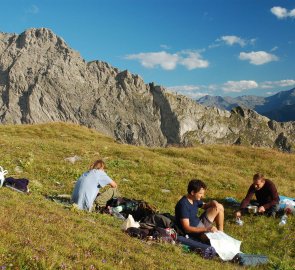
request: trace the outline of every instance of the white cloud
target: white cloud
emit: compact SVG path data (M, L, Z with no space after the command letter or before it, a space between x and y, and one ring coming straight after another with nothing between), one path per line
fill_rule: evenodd
M233 35L229 36L223 36L220 38L216 40L218 41L222 41L226 43L226 44L231 46L235 44L239 44L242 48L243 47L245 46L247 42L243 39L237 36Z
M146 67L147 68L153 68L159 65L164 69L167 70L174 70L179 60L179 58L177 54L171 54L164 51L159 52L143 53L127 55L125 59L132 60L139 60L142 66Z
M186 51L178 52L173 54L167 53L165 50L160 52L154 52L134 54L129 55L125 56L125 59L132 60L139 60L141 65L147 68L154 68L159 66L165 70L171 70L175 69L177 65L181 65L185 66L189 70L200 68L205 68L209 66L209 62L203 59L199 52L191 51Z
M294 86L295 84L295 80L293 80L289 79L289 80L270 81L266 81L259 84L259 87L263 89L270 89L278 87L283 87Z
M166 88L172 91L178 91L182 92L191 91L200 90L201 87L197 85L182 85L178 86L173 86Z
M169 46L165 44L161 44L160 46L162 49L166 49L167 50L171 48Z
M207 60L203 60L201 56L198 52L188 52L187 55L187 57L182 58L179 62L179 64L183 65L189 70L195 69L198 68L206 68L209 66L209 62Z
M288 12L286 8L284 8L277 6L278 7L273 7L272 6L271 11L277 18L281 19L282 18L288 17Z
M222 45L219 43L214 43L208 46L209 49L220 47Z
M224 85L220 88L225 92L241 92L246 90L253 89L257 88L258 86L257 82L252 80L242 80L240 81L229 81L223 84Z
M193 99L198 99L204 96L209 95L210 95L209 93L197 92L190 92L186 95Z
M221 38L216 39L214 43L208 46L209 49L219 47L225 44L231 46L235 45L236 44L241 45L239 46L243 47L247 45L254 45L256 41L256 39L254 38L247 40L249 39L244 39L240 37L233 35L226 35L224 36L219 37Z
M282 86L283 87L287 86L291 86L295 85L295 80L281 80L279 81L278 82L278 86Z
M207 86L201 85L178 85L180 86L175 86L167 87L168 90L175 93L184 95L189 97L193 99L196 99L206 95L210 95L210 90ZM209 89L209 93L208 91Z
M290 11L289 14L290 17L295 17L295 9L294 9Z
M28 13L35 14L39 13L39 9L36 5L32 5L25 11Z
M272 52L277 50L278 48L278 46L274 46L270 51Z
M205 85L183 85L167 87L168 90L191 97L195 98L200 97L207 95L214 95L214 92L221 90L224 92L235 92L237 93L249 90L250 89L255 89L259 87L258 83L256 81L250 80L243 80L239 81L228 81L225 83L219 85L215 84Z
M255 52L253 51L248 53L246 52L241 52L239 56L239 59L242 60L249 60L251 64L258 65L266 64L267 63L278 60L278 58L276 55L268 53L264 51L257 51Z
M276 7L272 7L270 10L278 19L282 19L290 17L293 18L295 18L295 9L293 9L289 11L285 8L278 6L274 6Z
M272 95L276 94L278 92L266 92L266 94L271 96Z
M198 85L183 85L167 87L169 91L184 95L194 99L199 98L206 95L216 95L217 91L221 90L225 93L239 93L253 89L259 90L270 89L281 87L290 87L295 86L295 80L289 79L284 80L272 81L265 81L259 83L253 80L228 81L222 84ZM265 93L268 95L272 95L277 93L277 91L270 91Z
M257 39L255 38L253 38L248 41L248 42L250 45L254 45Z

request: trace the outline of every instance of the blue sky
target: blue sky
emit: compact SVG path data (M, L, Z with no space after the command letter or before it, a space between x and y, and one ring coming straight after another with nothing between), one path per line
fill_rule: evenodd
M86 61L97 60L105 61L122 70L126 69L141 76L146 83L153 82L196 99L206 94L226 96L253 95L270 95L283 90L289 90L295 86L295 0L289 0L99 0L0 0L1 11L0 22L0 32L20 33L29 28L47 27L62 37L70 47L78 51Z

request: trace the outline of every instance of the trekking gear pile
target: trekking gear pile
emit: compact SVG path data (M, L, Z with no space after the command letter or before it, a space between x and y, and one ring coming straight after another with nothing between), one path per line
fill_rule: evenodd
M214 248L209 245L190 239L185 238L179 234L179 229L175 227L174 217L168 213L158 213L157 208L142 200L138 200L122 197L120 198L113 198L107 202L106 207L101 207L97 210L102 213L107 213L120 218L123 217L125 220L122 225L122 230L126 232L129 236L144 240L158 242L164 242L174 244L178 243L182 245L187 245L189 251L198 252L203 258L210 259L216 257L216 252ZM118 212L122 216L118 217Z

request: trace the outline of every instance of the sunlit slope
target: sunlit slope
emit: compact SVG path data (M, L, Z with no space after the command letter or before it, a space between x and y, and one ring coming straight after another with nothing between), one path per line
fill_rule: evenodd
M188 181L193 178L203 179L208 185L207 196L219 200L230 196L240 200L245 195L254 173L261 172L276 183L280 194L295 197L295 155L285 154L274 150L231 146L200 146L192 148L153 148L139 147L121 144L92 130L80 126L57 123L53 124L16 126L4 125L0 126L0 165L9 171L9 175L18 178L24 177L30 179L31 195L26 195L4 188L0 189L0 264L12 269L189 269L193 265L206 269L236 269L236 265L229 263L222 263L218 260L208 261L197 255L183 253L180 247L164 244L151 245L136 239L132 239L120 231L120 221L110 216L84 212L66 208L45 199L45 195L71 194L76 178L97 158L103 158L107 163L109 175L117 182L122 193L127 197L145 200L154 205L162 212L174 213L174 206L181 195L185 194ZM280 269L290 269L295 264L294 253L294 218L288 220L288 226L279 229L277 219L244 217L244 227L237 226L233 221L233 209L226 206L226 219L225 232L242 241L242 251L248 253L258 253L268 255L272 263L270 267L280 266ZM76 155L82 159L72 165L64 159ZM162 192L163 188L171 192Z

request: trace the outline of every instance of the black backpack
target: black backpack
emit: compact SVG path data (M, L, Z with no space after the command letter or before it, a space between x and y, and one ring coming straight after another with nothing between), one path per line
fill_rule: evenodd
M135 221L141 221L146 217L157 212L156 208L148 203L142 200L139 200L131 199L123 197L118 197L120 198L113 198L108 201L106 205L112 207L123 206L123 210L120 212L123 216L127 218L129 214L132 215Z
M30 190L28 188L29 180L24 178L18 179L16 179L12 177L7 177L9 178L6 178L3 184L3 186L5 186L14 189L14 190L26 193Z

